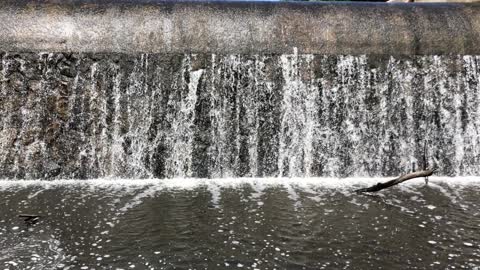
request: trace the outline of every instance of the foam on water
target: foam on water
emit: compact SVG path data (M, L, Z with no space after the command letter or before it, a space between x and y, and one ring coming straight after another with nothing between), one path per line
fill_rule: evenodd
M0 180L0 191L11 190L18 190L33 187L42 187L37 191L28 195L29 200L46 190L61 187L73 188L78 187L85 187L93 192L98 189L106 189L119 192L119 194L136 194L131 200L122 207L119 211L124 212L142 203L145 198L154 197L158 193L179 190L192 190L205 187L211 194L211 203L216 207L218 206L224 189L234 189L250 186L253 190L250 196L253 199L259 199L267 188L278 187L284 188L288 194L288 198L294 203L295 207L301 207L298 192L310 194L312 200L320 201L322 196L330 189L348 196L357 188L370 186L380 182L391 180L391 178L347 178L343 179L331 178L229 178L207 179L186 178L164 179L105 179L79 180L54 180L50 181L34 180ZM455 177L451 178L439 177L431 177L428 186L441 192L455 204L461 197L456 190L473 186L480 186L480 177ZM393 187L407 193L421 195L416 189L426 183L420 178L410 180Z
M343 259L352 261L352 266L366 261L374 263L374 259L359 259L367 247L371 250L378 248L414 248L417 253L408 255L410 260L416 255L430 263L439 262L445 266L449 261L432 255L430 251L469 254L475 260L479 259L478 238L475 233L478 226L477 201L475 195L480 189L480 177L456 178L431 177L427 186L422 178L411 180L371 196L360 196L353 193L354 189L375 184L391 178L297 178L141 179L136 180L118 179L32 181L0 180L0 192L4 199L3 213L6 221L0 221L0 230L5 240L1 242L0 263L11 268L16 264L18 269L36 269L31 257L44 266L72 265L72 269L104 269L111 265L125 270L134 264L136 268L147 269L151 266L157 269L180 268L181 264L203 265L207 268L225 264L253 269L256 262L260 268L279 263L285 269L291 269L298 264L315 265L314 269L321 269L318 261L309 259L311 254L323 259L322 265L343 263ZM30 231L16 216L22 211L42 214L44 218ZM413 230L419 241L410 241L402 236ZM35 248L31 253L27 246L18 246L18 237ZM19 253L28 260L18 260ZM472 266L477 266L479 261L472 261ZM404 263L403 259L395 257L400 263ZM466 263L456 261L455 266ZM377 238L378 242L366 241Z
M251 185L261 189L270 186L295 185L302 188L315 187L319 187L331 189L348 190L355 186L375 184L393 179L392 177L388 177L365 178L361 177L347 178L334 178L312 177L307 178L293 177L289 178L281 177L268 177L264 178L215 178L211 179L197 178L148 179L133 179L107 178L83 180L66 179L58 180L18 180L4 179L0 180L0 188L40 186L46 189L59 186L91 186L119 188L128 187L134 187L157 186L161 189L183 189L187 190L196 188L203 186L215 185L224 188L233 188L245 185ZM480 185L480 177L473 176L461 177L441 177L431 176L428 183L442 183L454 187L458 187L475 185ZM401 183L399 186L411 187L413 185L424 184L423 178L417 178Z

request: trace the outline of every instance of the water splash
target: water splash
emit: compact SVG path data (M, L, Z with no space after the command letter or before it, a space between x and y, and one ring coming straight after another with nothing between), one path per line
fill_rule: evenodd
M295 52L289 55L212 55L200 54L178 55L152 54L130 55L45 53L41 54L1 54L0 108L0 177L22 179L119 177L123 178L226 177L318 176L327 177L351 177L392 176L407 172L413 161L419 167L424 165L424 150L427 145L427 166L437 166L439 175L466 176L480 174L480 56L417 56L408 58L357 56L302 55Z

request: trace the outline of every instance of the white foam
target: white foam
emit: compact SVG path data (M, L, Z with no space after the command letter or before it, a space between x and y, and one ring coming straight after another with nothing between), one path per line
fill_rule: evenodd
M286 184L288 185L284 185L288 193L288 197L294 202L294 205L295 209L296 209L302 206L300 201L300 197L297 193L294 188L290 183L290 185Z
M216 183L212 182L208 183L207 184L207 188L210 193L211 193L212 199L212 204L216 207L218 206L221 198L221 193L220 188Z
M322 178L316 177L302 178L298 177L286 178L273 178L222 178L210 179L188 178L158 179L132 179L110 178L83 180L10 180L6 179L0 180L0 190L4 190L9 188L30 187L38 186L43 187L54 188L60 186L76 186L108 188L144 188L147 186L155 186L155 190L170 189L189 190L204 186L211 187L232 188L236 188L247 185L254 186L256 191L260 192L269 187L276 186L293 186L304 189L316 187L329 189L350 190L360 187L371 185L381 182L390 180L393 178ZM439 184L455 187L470 186L480 186L480 177L476 176L474 177L429 177L430 181L436 189ZM398 185L409 188L424 185L424 180L420 178L407 181Z
M148 187L147 189L142 192L138 194L132 199L124 206L120 209L121 212L125 212L130 209L134 207L143 203L143 199L149 197L154 197L157 192L157 189L154 187Z

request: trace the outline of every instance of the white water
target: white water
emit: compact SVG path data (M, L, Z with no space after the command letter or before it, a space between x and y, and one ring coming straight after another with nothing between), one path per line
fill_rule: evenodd
M117 62L107 56L92 60L87 55L68 61L59 54L2 55L2 71L0 75L0 177L21 179L68 178L167 178L190 177L220 178L237 177L371 177L397 175L409 171L413 163L422 168L425 145L427 164L438 168L438 175L455 176L480 175L480 56L421 56L409 58L350 56L301 55L294 54L245 56L235 55L122 55ZM61 66L72 68L74 75L70 79L58 74ZM17 77L36 67L38 80ZM27 96L21 89L30 89Z
M110 178L83 180L74 180L70 179L60 180L0 180L0 191L10 189L19 189L31 187L40 187L47 189L62 187L74 188L78 186L91 188L93 190L97 188L105 189L103 188L125 190L125 188L140 189L147 187L155 187L156 191L169 190L190 190L202 187L206 187L214 193L217 193L219 188L223 189L228 188L237 188L245 186L252 186L258 193L269 187L293 187L306 190L313 188L319 188L344 192L350 192L359 187L367 186L393 179L391 178L321 178L311 177L309 178L225 178L209 179L187 178L159 179L132 179ZM428 186L435 188L439 184L454 188L458 188L476 186L480 186L480 177L440 177L430 176ZM392 188L407 189L420 186L425 185L423 178L417 178L402 183Z

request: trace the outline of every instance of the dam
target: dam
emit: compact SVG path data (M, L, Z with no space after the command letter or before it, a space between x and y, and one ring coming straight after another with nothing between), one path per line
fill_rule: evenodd
M3 0L0 9L0 149L0 265L7 269L464 269L480 269L480 201L480 29L480 3L389 3L117 0ZM371 196L356 195L353 190L422 168L436 169L428 184L419 178ZM26 214L38 217L34 223L21 220Z
M447 4L307 4L291 3L238 2L73 1L12 2L1 9L1 96L0 177L19 179L88 179L106 177L141 178L203 177L356 177L395 176L411 168L412 163L437 166L439 176L479 176L479 81L480 19L477 5Z

